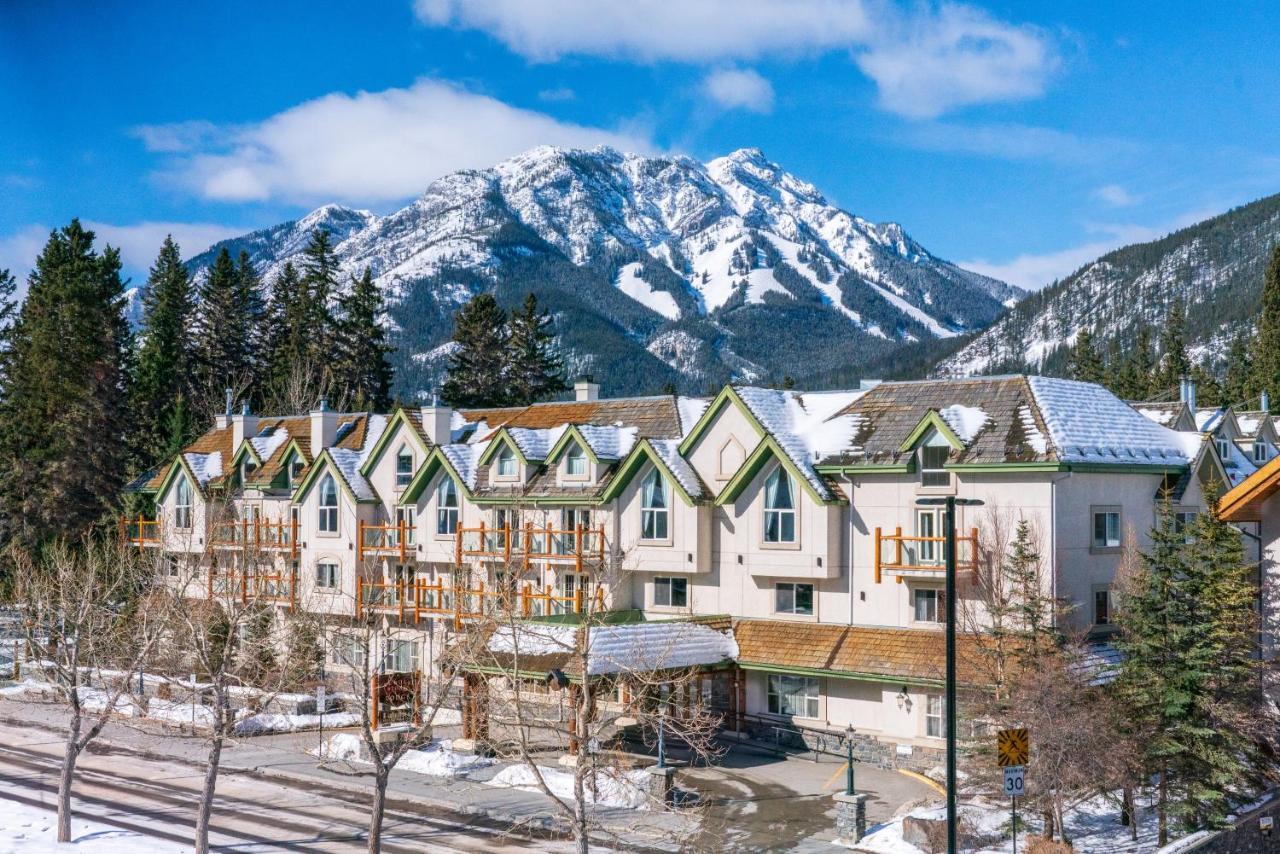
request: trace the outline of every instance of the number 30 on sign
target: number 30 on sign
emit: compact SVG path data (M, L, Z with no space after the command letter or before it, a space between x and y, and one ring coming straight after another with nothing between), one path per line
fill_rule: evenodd
M1024 795L1025 791L1025 766L1009 766L1004 769L1004 795L1012 797L1020 797Z

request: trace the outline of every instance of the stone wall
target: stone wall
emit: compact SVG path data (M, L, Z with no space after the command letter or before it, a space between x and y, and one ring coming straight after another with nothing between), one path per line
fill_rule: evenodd
M1280 851L1280 790L1273 790L1271 801L1259 808L1240 817L1233 826L1213 834L1199 843L1180 850L1197 854L1260 854ZM1271 818L1272 827L1268 833L1262 828L1266 818Z

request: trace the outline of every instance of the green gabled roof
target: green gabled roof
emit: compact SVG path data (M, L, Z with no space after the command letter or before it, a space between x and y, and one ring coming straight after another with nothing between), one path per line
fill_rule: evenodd
M938 432L954 450L964 451L965 445L941 416L937 410L929 409L917 425L898 448L901 453L914 449L917 443L931 430Z
M403 426L421 451L425 454L429 454L431 449L414 426L406 409L400 407L396 411L372 449L367 459L360 469L361 474L367 477L377 465L382 455L390 445L397 428Z
M645 462L651 462L662 471L684 503L689 507L701 501L689 494L678 478L652 446L647 438L641 438L625 459L598 499L600 503L605 503L615 498L643 467Z
M512 449L518 460L525 465L529 465L530 461L525 456L518 444L511 435L505 426L498 429L477 461L477 465L487 465L492 458L497 452L499 446L504 444Z
M760 442L747 458L737 472L714 499L715 505L722 506L734 502L748 484L771 459L776 459L779 463L816 503L826 505L842 505L847 503L844 499L837 497L823 499L816 491L806 475L800 471L791 459L783 450L771 434L766 433Z
M401 495L398 505L405 506L415 503L438 469L442 467L453 477L459 490L470 501L473 496L465 481L442 450L438 446L431 449L427 457Z
M694 426L680 443L677 449L681 455L686 455L703 435L724 407L731 403L737 407L762 436L768 435L768 431L741 398L732 385L726 385L712 400Z
M309 468L303 479L295 490L291 497L291 503L300 504L322 470L330 469L336 481L346 493L353 503L377 503L377 498L358 498L340 469L329 453L330 448L325 448Z
M178 454L165 476L155 491L156 501L161 501L178 473L184 472L196 490L202 495L208 495L182 454Z
M590 460L595 464L600 464L600 459L578 429L576 425L570 424L547 454L544 463L549 465L554 463L567 448L571 441L575 441L584 451Z

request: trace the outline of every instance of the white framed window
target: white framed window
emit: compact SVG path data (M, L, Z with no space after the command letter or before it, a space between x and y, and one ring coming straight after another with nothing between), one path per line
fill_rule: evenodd
M338 499L336 481L331 474L326 474L321 482L319 492L318 517L318 530L323 533L338 533Z
M796 514L793 485L790 477L780 465L766 480L764 502L764 543L796 543Z
M938 444L929 443L920 447L920 461L921 485L925 487L948 487L951 483L951 474L943 468L947 462L951 448L941 437L937 437Z
M318 561L315 566L315 587L329 590L336 589L339 584L339 565L333 561Z
M589 577L585 574L567 572L560 575L557 584L560 600L555 603L556 607L554 610L559 613L576 613L576 595L581 591L584 612L589 609L590 585Z
M419 669L421 644L414 641L393 639L386 642L384 661L384 669L389 672L415 672Z
M1181 534L1184 543L1190 544L1194 540L1192 530L1198 515L1196 511L1181 511L1173 511L1172 518L1175 533Z
M934 623L941 623L945 618L945 598L940 590L932 588L914 588L913 593L913 618L915 622Z
M940 536L940 514L933 510L916 509L916 536L923 538L935 538ZM943 549L941 543L931 539L922 539L916 543L917 551L916 564L923 566L935 565L940 562Z
M302 458L294 456L289 463L289 484L291 488L296 487L301 476L304 465Z
M1252 445L1252 458L1255 463L1262 463L1266 462L1268 457L1267 452L1267 446L1265 442L1261 440L1255 440Z
M365 666L367 650L363 638L351 635L341 634L334 637L330 647L329 661L333 664L344 666L357 670L362 670Z
M403 522L405 530L406 545L414 545L416 541L416 508L412 507L397 507L395 513L395 519L397 530Z
M938 694L927 694L926 698L925 719L925 733L927 737L941 738L945 737L945 701L943 696Z
M497 462L497 473L500 478L513 478L517 476L517 459L513 451L510 446L505 444L498 453Z
M1230 449L1230 444L1229 440L1223 437L1215 437L1215 441L1219 456L1225 465L1231 460Z
M659 471L655 468L645 479L642 485L641 506L641 540L666 541L670 536L669 520L669 497L667 484Z
M812 718L817 718L820 713L820 691L818 678L771 674L768 677L768 710L770 714Z
M163 559L163 563L166 575L172 578L180 576L180 565L178 557L170 554L166 554Z
M555 536L551 544L553 553L561 555L571 555L577 552L577 529L580 525L583 530L583 538L581 548L584 554L596 549L600 544L591 536L591 511L584 508L571 508L567 507L560 510L560 529L563 533ZM535 528L534 537L538 536Z
M1094 588L1093 595L1093 624L1100 627L1110 625L1112 613L1110 588L1105 587Z
M414 458L412 452L407 445L401 447L397 453L395 475L395 484L397 488L403 488L409 485L413 477L414 471Z
M452 477L445 476L441 481L436 490L437 505L436 514L436 535L454 535L457 529L458 521L458 494L456 484Z
M256 467L251 459L247 456L242 461L240 471L240 483L242 488L248 485Z
M193 492L190 480L183 474L178 480L175 486L174 524L177 529L191 529L193 522Z
M812 616L814 612L813 607L814 585L809 583L777 582L775 586L775 613L786 614Z
M1119 509L1094 509L1092 515L1093 525L1092 544L1095 549L1115 549L1121 547L1121 515Z
M658 606L683 608L688 606L688 579L679 577L654 577L654 604Z
M571 444L566 453L566 475L570 477L585 477L587 474L587 458L584 450L580 445L576 443Z

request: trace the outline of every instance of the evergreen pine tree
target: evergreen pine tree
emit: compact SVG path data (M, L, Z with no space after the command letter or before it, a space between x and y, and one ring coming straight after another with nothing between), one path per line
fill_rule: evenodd
M1232 340L1228 350L1223 385L1223 395L1227 403L1251 409L1254 398L1261 391L1254 386L1253 352L1255 347L1252 332L1239 332Z
M530 292L525 299L522 309L511 313L507 371L509 379L509 402L523 405L544 399L566 388L563 361L554 349L550 315L544 311L539 311L536 296Z
M305 323L306 340L311 343L308 348L309 362L317 378L323 377L334 352L334 343L336 336L336 324L329 304L337 290L339 267L329 231L317 228L312 234L302 261L301 280L302 318Z
M339 300L340 310L332 367L335 391L356 410L385 411L390 405L390 390L393 372L386 356L394 349L386 345L386 334L378 320L383 311L382 292L372 280L370 268L366 267L361 278L354 281L350 292Z
M267 368L267 357L256 345L261 334L261 329L266 319L266 306L262 294L262 282L246 251L241 250L237 260L236 271L237 303L245 317L246 324L245 351L247 368L250 374L248 397L256 406L263 398L262 382Z
M509 331L507 325L507 317L492 295L483 292L475 296L456 313L453 340L457 346L451 355L448 375L441 391L445 401L453 407L484 407L505 405L510 398L510 388L507 376Z
M1254 342L1253 366L1254 370L1253 388L1259 392L1265 390L1280 399L1280 243L1273 247L1271 260L1267 270L1260 299L1261 309L1258 324L1258 332Z
M1190 373L1191 365L1186 346L1186 315L1184 302L1181 297L1175 297L1170 305L1160 337L1160 353L1159 370L1151 391L1156 397L1169 394L1177 390L1181 379Z
M14 325L0 400L0 526L6 540L35 545L57 537L76 538L104 519L123 486L127 456L128 351L131 339L126 321L118 252L108 246L100 255L93 248L94 235L76 220L51 234L28 280L28 293Z
M253 347L256 324L255 301L248 298L243 284L244 278L224 246L217 256L200 288L200 304L195 330L195 358L197 373L196 401L200 410L197 416L205 420L222 409L224 399L223 390L229 387L238 394L250 388L254 378L255 361Z
M194 426L186 406L177 407L187 390L190 379L190 344L189 325L192 313L191 280L177 245L170 235L165 241L151 270L144 291L141 341L132 391L132 415L134 423L136 466L144 468L167 458L171 436L176 435L181 439L189 438ZM182 420L173 422L176 413Z
M1121 397L1128 400L1147 400L1154 389L1155 362L1152 350L1151 331L1149 327L1144 326L1139 331L1129 355L1124 359L1116 376L1116 393Z
M1079 381L1104 384L1106 380L1106 370L1101 356L1097 350L1093 335L1087 328L1081 328L1077 334L1076 340L1070 355L1070 367L1071 377Z
M1196 384L1197 389L1196 398L1198 407L1213 407L1224 406L1229 402L1226 398L1222 385L1214 373L1202 362L1191 367L1189 376Z
M269 299L258 336L258 346L264 358L264 382L274 403L281 403L280 396L294 367L305 363L308 357L309 342L306 321L307 308L299 275L291 262L287 261L272 283Z

